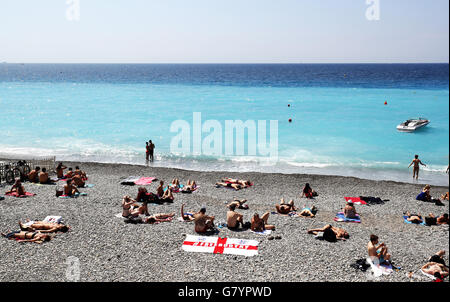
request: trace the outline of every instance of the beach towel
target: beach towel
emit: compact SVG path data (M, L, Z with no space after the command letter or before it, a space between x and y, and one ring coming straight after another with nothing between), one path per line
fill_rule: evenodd
M175 193L179 193L180 191L184 186L183 184L180 184L178 188L175 189L172 185L169 185L173 188L172 192ZM164 192L167 191L167 186L165 189L164 187Z
M393 268L391 264L386 262L384 262L381 264L374 264L374 262L370 259L372 258L367 258L366 260L369 265L371 266L372 272L374 277L380 277L383 275L388 275L392 273L393 272Z
M157 179L154 177L142 177L140 178L136 181L135 182L136 185L140 185L143 186L152 184L153 181Z
M136 176L130 176L126 178L121 181L120 184L125 185L127 185L134 186L136 181L137 181L142 177Z
M37 195L32 193L26 192L25 191L25 195L20 195L16 192L12 192L12 193L5 194L6 196L10 196L20 198L25 198L30 196L34 196Z
M75 198L82 196L87 196L87 193L83 193L85 192L81 193L76 193L72 196L64 195L59 196L58 198L64 199Z
M353 219L351 218L346 218L344 213L343 212L339 212L334 219L334 221L339 222L344 222L357 223L361 223L361 219L359 215L355 215L358 217Z
M182 249L187 252L213 253L214 254L228 254L245 256L249 257L254 256L258 254L258 246L259 242L255 240L235 239L229 238L209 237L201 236L187 235L182 245Z
M344 199L348 202L350 201L354 203L354 204L361 205L366 205L367 203L359 197L344 197Z
M48 216L42 221L50 223L56 223L58 224L62 222L62 217L60 216Z
M404 222L408 224L416 224L418 223L414 223L412 222L407 220L408 218L408 216L403 216ZM426 223L424 219L422 222L423 223L421 223L417 225L422 225L426 226Z
M251 230L251 232L259 235L264 235L266 236L271 234L272 232L272 230L265 230L262 232L256 232Z

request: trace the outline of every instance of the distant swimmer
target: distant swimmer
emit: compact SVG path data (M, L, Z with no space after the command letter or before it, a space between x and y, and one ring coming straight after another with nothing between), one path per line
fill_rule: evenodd
M146 155L145 159L146 157L146 162L147 162L149 161L150 151L149 143L147 141L146 143Z
M418 179L420 167L419 164L426 167L426 164L422 163L420 159L419 160L419 155L415 155L415 157L412 161L408 167L408 168L414 165L413 170L413 179L416 178L416 180Z
M150 161L153 162L154 160L154 152L155 146L152 141L153 140L150 140L148 145L149 147L149 151Z

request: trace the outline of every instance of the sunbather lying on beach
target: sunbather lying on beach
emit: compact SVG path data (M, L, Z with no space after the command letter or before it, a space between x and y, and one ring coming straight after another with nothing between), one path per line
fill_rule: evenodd
M243 215L236 212L235 213L236 205L237 204L232 204L229 206L229 210L227 213L227 225L229 229L238 229L240 224L241 225L244 226L243 217Z
M149 212L148 211L148 205L147 201L144 201L142 205L140 206L133 204L135 205L131 205L130 210L130 214L128 217L128 218L132 217L133 218L137 217L141 215L150 216Z
M32 242L40 244L47 241L50 241L52 237L50 235L39 232L38 232L37 232L15 231L17 232L11 232L7 234L2 233L1 235L6 238L12 240L16 240L19 242Z
M444 259L445 251L443 250L439 250L435 255L431 256L428 262L432 262L439 263L445 266L447 266Z
M251 186L251 184L252 184L250 180L242 180L229 178L225 178L221 180L223 181L221 182L229 183L238 184L242 186L244 188Z
M248 205L244 204L248 201L246 199L240 200L236 199L234 200L226 206L229 208L231 205L235 205L235 207L239 209L243 209L247 210L249 208Z
M308 218L314 218L317 212L317 208L314 206L311 208L307 208L305 205L304 207L298 214L298 216Z
M143 223L151 224L155 224L164 222L168 222L172 221L174 216L175 216L175 213L171 213L165 214L166 213L163 213L159 214L154 214L144 218L142 220Z
M344 241L349 238L349 235L347 231L341 228L337 228L333 227L330 225L326 225L326 226L320 229L311 229L306 232L309 234L317 235L321 232L323 232L323 236L324 240L331 242L334 242L338 240L344 240Z
M180 183L178 178L174 178L172 181L172 183L170 185L171 188L175 189L179 189L180 187Z
M66 185L64 185L64 194L68 196L73 196L77 193L80 193L75 185L73 184L72 179L68 178L66 182Z
M423 223L423 220L421 215L413 214L409 213L408 211L405 215L407 216L407 221L417 224L419 224Z
M173 188L169 186L165 192L160 200L160 201L164 202L173 203L174 199L173 190Z
M357 215L356 208L354 206L353 202L349 201L344 208L343 212L344 212L345 217L350 219L354 219L358 218L358 213Z
M214 185L216 185L216 187L221 187L219 186L225 187L232 188L236 190L239 190L243 188L243 186L239 184L230 183L218 182Z
M59 163L57 167L56 166L57 177L60 179L64 178L64 170L68 168L62 164L64 163Z
M184 204L182 204L181 209L181 217L182 217L184 221L188 221L189 222L194 221L194 217L195 213L191 212L184 212Z
M265 230L275 230L275 227L276 226L267 224L268 219L270 214L271 213L267 212L260 217L258 213L255 213L251 220L251 230L255 232L262 232Z
M199 212L194 214L195 231L198 233L205 233L209 230L213 230L214 228L214 221L215 217L206 215L206 208L202 207Z
M426 224L430 226L433 225L440 225L449 224L449 218L447 213L440 215L442 216L436 217L435 218L434 214L430 213L425 219Z
M288 204L286 204L284 198L282 198L280 204L276 204L275 207L277 211L279 214L288 215L288 214L297 210L294 204L294 200L290 200Z
M309 183L306 183L305 187L303 189L301 196L301 198L305 197L309 199L311 199L316 196L318 196L317 192L316 192L311 188Z
M31 182L35 183L39 182L39 176L40 168L38 165L36 168L31 171L30 172L28 175L28 180Z
M388 249L384 242L378 245L379 241L379 240L378 236L372 234L370 237L370 240L367 247L369 256L373 262L377 262L381 264L387 261L390 261L391 256L388 252Z
M194 191L197 187L197 185L195 181L188 180L187 184L185 185L181 191L183 193L190 193Z
M448 277L449 275L449 268L439 263L431 262L430 262L426 264L421 268L424 273L434 276L437 274L435 273L439 273L442 279Z
M38 231L41 233L49 233L62 232L64 233L69 231L70 227L66 225L59 223L55 223L40 221L34 221L30 224L28 220L26 224L24 224L19 221L19 225L21 230L31 232Z
M26 192L24 187L21 182L20 179L16 179L15 183L13 185L10 190L5 193L6 194L10 194L16 192L19 196L25 195Z

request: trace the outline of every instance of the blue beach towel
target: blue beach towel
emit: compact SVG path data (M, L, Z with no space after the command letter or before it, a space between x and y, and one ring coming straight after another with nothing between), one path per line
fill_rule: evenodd
M334 219L337 222L348 222L357 223L361 223L361 219L359 215L357 215L357 218L353 219L349 218L346 218L344 213L340 212L341 213L338 213Z
M416 224L418 223L414 223L412 222L407 220L408 218L408 216L403 216L404 220L405 223L410 224ZM422 225L426 226L426 223L423 218L422 224L421 222L419 225Z

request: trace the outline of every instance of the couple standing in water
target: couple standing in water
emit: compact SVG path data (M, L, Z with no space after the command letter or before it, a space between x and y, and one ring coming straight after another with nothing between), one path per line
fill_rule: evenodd
M154 152L155 146L152 141L153 140L149 140L149 142L146 142L146 162L150 162L149 161L153 162L154 160Z

